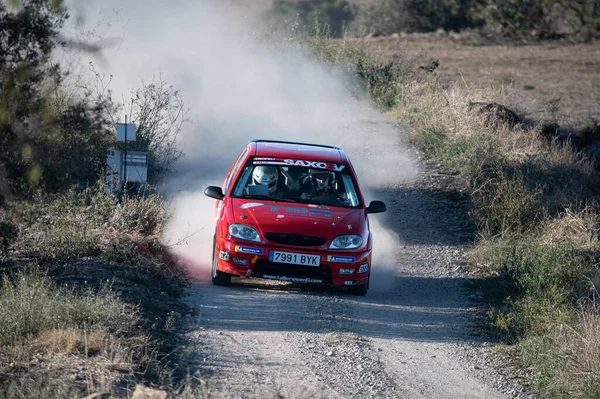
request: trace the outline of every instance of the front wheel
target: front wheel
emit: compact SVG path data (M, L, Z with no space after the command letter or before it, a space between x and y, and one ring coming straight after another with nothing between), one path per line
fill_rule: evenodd
M369 288L370 280L370 276L371 272L369 268L368 279L368 280L366 284L358 285L349 287L349 293L356 296L364 296L366 295Z
M212 284L219 286L228 286L231 281L231 275L222 272L217 269L217 255L216 244L213 247L213 252L212 275Z
M363 285L358 285L349 287L349 293L356 296L365 296L367 293L369 286L368 284L361 284Z

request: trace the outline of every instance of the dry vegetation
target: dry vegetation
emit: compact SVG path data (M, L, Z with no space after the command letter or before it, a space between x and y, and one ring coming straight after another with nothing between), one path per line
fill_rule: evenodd
M166 384L173 390L171 380L175 369L167 353L176 354L177 337L173 329L177 322L172 312L185 310L177 298L186 280L185 272L173 262L159 241L166 218L163 200L156 195L117 199L100 185L77 192L72 190L59 195L47 196L41 193L32 201L9 202L2 212L3 222L16 227L16 232L9 241L9 253L0 258L0 309L0 397L44 397L51 391L53 397L69 397L96 392L110 392L117 397L126 396L138 381L150 384Z
M439 65L392 54L373 55L373 40L331 40L319 28L310 30L318 35L280 43L282 47L302 48L337 71L354 76L357 86L348 88L358 97L367 93L390 119L411 123L411 141L430 159L445 165L457 178L457 189L467 193L472 203L471 215L478 228L478 239L471 251L471 264L478 273L476 281L493 307L488 320L494 332L513 345L523 365L530 368L532 381L540 390L562 397L597 397L600 387L600 315L598 301L600 246L600 180L597 169L582 148L600 138L597 122L577 131L563 126L561 117L544 123L511 112L523 109L514 91L530 83L512 84L510 78L490 86L461 81L449 84L439 77ZM162 200L156 196L136 196L119 199L105 193L101 185L80 190L65 190L73 181L64 178L69 165L56 162L72 138L55 132L89 135L102 139L79 152L93 160L104 154L106 142L106 115L94 115L114 106L106 99L90 108L88 104L74 104L58 119L47 113L48 98L41 98L36 88L45 82L32 79L26 92L13 91L15 78L23 70L4 65L0 81L2 91L14 96L31 122L52 118L49 133L24 124L8 111L0 116L0 150L8 170L0 169L0 213L1 241L0 274L0 397L70 397L107 390L118 396L127 396L136 381L169 385L172 371L161 354L174 350L172 310L180 306L177 300L186 275L174 264L158 240L167 217ZM556 115L559 103L551 97L545 101L548 116ZM172 392L186 397L194 394L191 381ZM41 45L41 53L31 65L45 65L49 56ZM580 133L577 147L565 137L564 132ZM38 153L32 157L32 143Z
M0 372L0 398L75 397L104 390L118 397L128 396L137 382L169 385L177 371L169 356L177 356L177 336L172 332L177 320L172 311L185 309L178 298L187 279L183 269L175 263L159 240L168 217L163 199L148 190L133 192L127 184L122 198L109 193L103 185L106 151L114 142L114 120L123 107L114 103L102 76L96 73L97 87L74 84L67 66L55 64L54 51L65 39L58 40L68 13L62 0L0 1ZM140 127L136 150L147 151L153 161L149 176L154 177L167 172L181 153L177 145L177 134L185 120L185 109L179 93L160 79L133 91L134 99L128 107Z
M473 270L473 280L493 309L488 315L490 332L512 345L522 366L530 371L531 383L538 389L558 397L596 397L600 389L600 374L598 352L600 314L598 310L598 296L600 248L600 176L580 139L576 144L561 134L566 128L554 122L527 119L512 110L518 110L512 85L497 83L490 86L447 82L434 73L435 69L419 68L419 64L403 58L374 58L368 48L369 40L325 40L322 36L303 39L316 55L344 73L354 73L361 77L362 87L390 119L411 123L411 141L431 160L441 164L457 177L454 189L467 193L471 203L471 216L477 227L478 238L471 250L470 260ZM571 126L567 129L577 137L579 132ZM598 139L594 133L588 137L588 143Z
M483 101L502 101L496 89L468 89L442 86L433 78L410 83L406 93L390 113L391 117L410 121L413 128L413 141L431 157L456 169L464 179L473 204L472 215L478 226L479 239L472 252L472 263L491 276L484 286L495 307L490 320L505 339L517 343L523 363L534 369L533 382L540 389L562 397L584 396L593 398L600 390L600 373L596 343L600 341L597 327L600 315L596 306L578 304L597 301L594 283L598 284L600 249L598 243L600 214L597 201L600 191L600 176L587 155L576 150L571 144L542 134L542 125L513 124L498 115L483 114L469 105ZM494 286L502 288L494 292L488 289Z

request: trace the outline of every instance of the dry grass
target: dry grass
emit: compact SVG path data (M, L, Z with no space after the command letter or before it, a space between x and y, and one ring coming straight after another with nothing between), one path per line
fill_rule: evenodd
M387 114L389 118L411 122L411 139L428 157L457 171L473 201L472 215L478 223L479 241L471 255L471 260L495 280L494 294L499 310L491 314L495 330L502 332L509 342L517 342L522 360L531 365L537 387L560 397L596 397L600 386L599 353L600 331L598 306L581 308L575 313L575 300L589 297L589 292L581 288L581 281L600 282L597 260L600 249L600 210L595 202L600 194L600 176L587 156L575 151L570 143L548 138L541 126L489 111L498 107L473 106L476 104L511 104L502 102L511 96L510 89L460 84L442 85L434 74L417 74L407 81L399 81L396 104Z
M124 334L132 331L139 321L136 307L124 304L107 286L96 292L90 290L80 295L63 287L58 287L46 276L37 271L30 273L18 273L12 278L4 276L0 291L0 344L14 344L24 337L38 334L43 331L50 330L75 328L89 330L111 331L117 334Z
M600 237L598 233L600 230L600 211L597 206L588 205L578 212L573 211L568 208L562 213L555 218L551 218L546 221L542 230L543 231L542 240L549 245L566 244L585 251L600 251Z
M141 379L152 381L167 381L174 370L159 352L171 352L174 337L163 334L163 324L167 308L180 305L172 295L177 295L185 278L184 270L171 261L158 240L167 217L162 199L157 196L139 196L119 200L99 186L52 196L40 193L30 202L9 203L5 211L20 232L11 241L9 256L0 259L0 387L0 397L77 397L99 391L111 391L118 397L123 395L122 389Z
M600 308L599 303L595 302L588 306L582 306L579 315L580 332L575 340L577 344L575 351L582 356L577 358L577 363L580 367L575 373L590 377L594 377L598 379L600 375Z

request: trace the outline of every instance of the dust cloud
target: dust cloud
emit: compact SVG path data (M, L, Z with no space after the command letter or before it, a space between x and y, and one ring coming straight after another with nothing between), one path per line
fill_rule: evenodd
M166 81L182 89L192 123L187 125L180 137L185 155L176 166L176 172L163 182L162 189L170 199L172 218L163 240L181 257L186 259L193 274L200 279L209 279L213 236L215 200L204 196L203 191L207 185L222 185L224 177L235 158L250 139L259 138L311 142L336 145L344 148L355 166L367 203L374 199L368 190L383 185L392 185L414 176L416 167L408 152L401 147L397 128L389 123L364 99L358 99L350 94L346 78L298 51L255 40L254 21L244 15L247 9L236 8L235 2L219 1L122 1L110 0L94 3L86 12L88 24L93 23L95 10L102 10L115 21L112 26L124 27L123 42L117 47L104 52L108 64L102 72L113 74L113 91L118 94L138 85L141 79L148 80L160 71ZM381 291L393 284L396 266L394 261L398 240L393 231L386 231L380 222L387 214L379 214L370 217L375 240L371 291Z

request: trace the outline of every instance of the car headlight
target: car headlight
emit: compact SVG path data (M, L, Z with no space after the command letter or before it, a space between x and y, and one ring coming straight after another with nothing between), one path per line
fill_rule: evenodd
M362 244L362 240L361 236L357 235L342 235L335 238L330 245L328 249L352 249L359 248Z
M236 238L256 242L260 242L260 237L256 229L247 225L239 224L234 223L230 225L228 231L230 235Z

